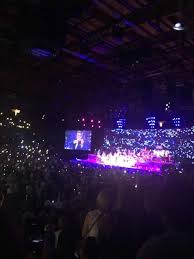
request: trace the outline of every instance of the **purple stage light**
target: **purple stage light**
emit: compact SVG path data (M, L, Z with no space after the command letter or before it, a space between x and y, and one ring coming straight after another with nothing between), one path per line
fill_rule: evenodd
M95 65L96 61L96 60L85 55L75 51L72 51L66 48L62 48L63 51L73 56L81 59L86 61L90 63L94 63Z
M114 168L120 170L126 174L127 173L134 173L157 174L161 174L162 172L162 165L158 164L153 165L148 163L133 167L125 167L117 165L118 166L112 165L104 164L93 158L88 157L88 159L84 160L83 159L73 160L71 161L74 163L80 164L85 166L85 168L89 167L90 168L99 168L110 169L110 170ZM123 170L124 168L124 172Z
M50 51L38 48L35 48L31 49L31 54L38 57L44 57L42 58L51 57L53 56L53 53Z

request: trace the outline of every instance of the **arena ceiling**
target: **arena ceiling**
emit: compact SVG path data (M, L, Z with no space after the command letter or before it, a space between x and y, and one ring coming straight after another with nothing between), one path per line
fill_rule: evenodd
M149 98L148 92L152 92L152 99L158 103L156 96L162 96L161 102L175 97L174 92L176 88L180 89L179 94L179 100L187 91L187 97L191 97L194 84L194 6L192 0L87 0L73 0L69 1L61 0L41 0L21 1L6 0L0 11L0 47L1 65L0 76L2 92L11 95L35 98L40 97L42 101L47 97L55 101L60 97L62 101L80 100L81 95L84 101L97 99L102 102L108 102L107 97L111 97L110 102L115 100L141 103L142 98ZM180 22L184 25L185 31L176 31L172 28L176 22Z

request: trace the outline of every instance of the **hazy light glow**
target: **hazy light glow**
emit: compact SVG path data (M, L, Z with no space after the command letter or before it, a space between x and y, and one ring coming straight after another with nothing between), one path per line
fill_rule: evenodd
M185 29L182 23L180 22L179 22L175 23L175 25L173 27L174 30L179 31L183 31Z

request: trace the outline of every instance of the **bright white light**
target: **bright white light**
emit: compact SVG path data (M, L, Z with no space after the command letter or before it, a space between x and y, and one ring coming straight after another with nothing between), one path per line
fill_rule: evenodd
M159 121L159 127L162 128L164 124L164 121Z
M21 110L17 109L12 109L12 111L15 115L16 117L19 113L20 115Z
M175 25L173 27L174 30L179 31L183 31L184 29L184 27L182 23L180 22L179 22L175 23Z

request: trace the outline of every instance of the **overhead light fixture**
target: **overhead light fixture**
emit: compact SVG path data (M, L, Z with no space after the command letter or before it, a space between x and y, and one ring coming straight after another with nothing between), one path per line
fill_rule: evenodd
M175 23L175 25L173 27L174 30L179 31L183 31L185 28L183 24L180 22L179 22Z

